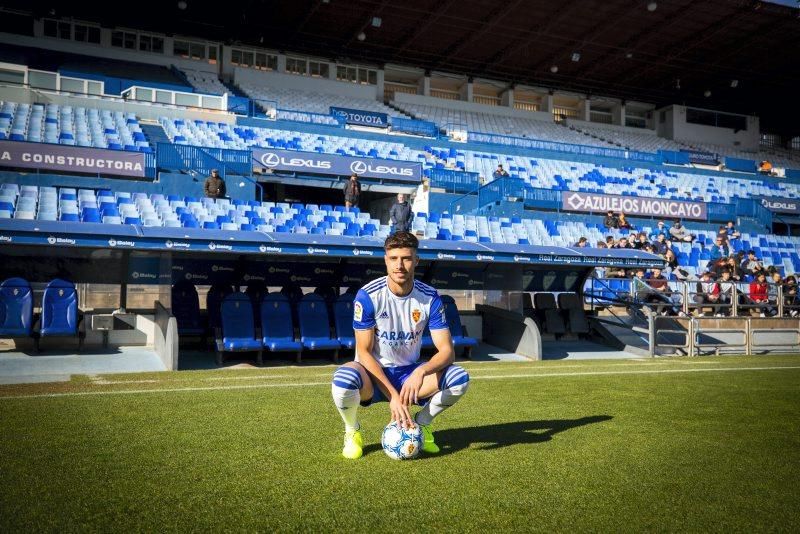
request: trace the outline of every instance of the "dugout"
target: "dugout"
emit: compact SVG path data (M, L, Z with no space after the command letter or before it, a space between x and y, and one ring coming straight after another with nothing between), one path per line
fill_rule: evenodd
M201 304L201 314L205 314L205 293L212 284L227 284L242 292L254 285L265 286L271 293L291 285L306 293L324 287L342 293L355 290L384 273L382 241L370 238L140 227L77 223L7 220L0 237L0 279L23 278L32 284L35 303L39 304L43 287L52 279L68 280L77 285L81 312L85 318L87 345L137 343L161 345L160 354L166 368L177 368L179 338L171 314L171 285L187 280L197 287ZM455 299L470 335L519 354L536 358L536 340L548 334L548 313L538 317L527 309L537 293L553 295L559 313L559 294L572 294L582 303L584 282L597 266L650 267L663 264L660 258L633 250L629 251L436 241L421 241L417 277ZM110 318L94 323L94 316Z

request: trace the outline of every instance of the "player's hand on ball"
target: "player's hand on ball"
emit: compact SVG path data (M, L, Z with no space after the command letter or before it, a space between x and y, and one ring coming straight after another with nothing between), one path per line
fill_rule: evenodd
M404 427L406 428L410 428L414 426L413 420L408 409L408 404L404 403L401 398L401 395L397 394L390 401L391 421L396 421Z
M424 372L421 368L417 368L412 373L405 381L400 392L400 398L405 406L409 406L413 403L417 403L419 392L423 384Z

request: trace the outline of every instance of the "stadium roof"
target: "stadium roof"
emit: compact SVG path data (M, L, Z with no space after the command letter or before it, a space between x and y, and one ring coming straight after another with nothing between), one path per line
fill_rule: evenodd
M116 4L36 2L5 2L23 9L35 9L38 16L48 16L52 8L58 16L68 16L115 25L154 30L317 55L332 59L380 64L402 64L521 84L663 104L677 103L761 115L764 127L798 134L795 117L799 116L797 90L800 79L796 65L800 44L800 9L759 0L585 0L566 2L535 0L318 0L219 2L141 0L131 9L121 11ZM379 27L373 26L373 17L380 18Z

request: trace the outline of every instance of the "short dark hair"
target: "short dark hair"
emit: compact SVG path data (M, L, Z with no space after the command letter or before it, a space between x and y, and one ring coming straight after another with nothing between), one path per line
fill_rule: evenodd
M384 244L385 251L398 248L411 248L416 251L419 245L419 241L415 235L409 232L404 231L400 231L387 237Z

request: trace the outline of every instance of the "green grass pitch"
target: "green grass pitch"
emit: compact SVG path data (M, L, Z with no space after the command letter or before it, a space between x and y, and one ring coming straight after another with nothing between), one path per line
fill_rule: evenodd
M435 432L443 453L405 462L389 460L378 447L380 432L388 420L388 405L382 404L361 411L367 446L363 459L348 462L340 457L342 423L330 400L331 365L76 378L68 383L0 387L0 532L59 531L283 531L340 532L635 531L798 531L800 522L800 356L766 356L629 361L581 361L510 363L465 363L473 379L466 398L435 421Z

